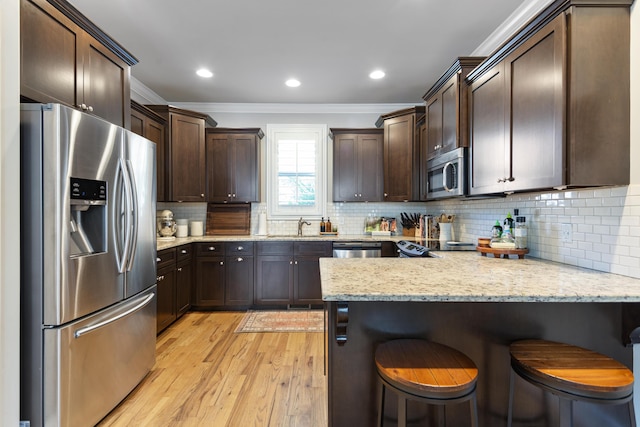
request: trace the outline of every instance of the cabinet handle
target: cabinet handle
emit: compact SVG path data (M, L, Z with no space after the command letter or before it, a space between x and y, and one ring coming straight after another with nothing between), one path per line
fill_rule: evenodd
M88 106L87 109L89 112L93 112L93 108L92 106Z
M434 148L434 150L437 150L441 148L441 146L439 145L435 145Z
M242 262L243 260L243 258L242 257L238 257L237 260L238 262Z
M182 254L186 254L189 252L185 249L184 249L182 250L181 251Z
M244 249L243 246L238 246L237 249L237 251L242 251Z
M506 178L505 181L512 182L516 179L513 177L508 177L510 178Z
M388 197L388 193L384 193L384 197Z
M298 265L298 261L295 261L294 264L297 265Z
M228 193L228 197L230 198L231 197L231 193Z
M177 269L178 272L181 272L182 270L181 266L180 268Z
M222 265L220 266L224 265L224 262L223 261L220 261L219 265Z
M158 264L160 262L163 260L159 257L158 256L156 260Z
M215 251L215 247L211 246L207 249L210 251Z
M83 103L78 106L83 110L86 110L87 108L86 104Z
M234 198L236 198L236 194L234 192L232 196Z
M293 261L290 261L290 265L293 265Z
M359 195L357 196L361 198L363 196L361 194L357 194Z

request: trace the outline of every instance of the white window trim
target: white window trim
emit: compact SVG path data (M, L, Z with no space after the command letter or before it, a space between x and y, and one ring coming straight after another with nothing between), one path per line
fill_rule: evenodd
M326 124L267 124L266 153L266 181L267 203L267 215L269 220L296 220L302 217L306 219L319 219L326 216L327 194L327 160L328 130ZM302 133L314 134L318 144L316 155L319 164L316 165L316 205L311 207L282 207L277 204L278 191L277 186L277 145L270 142L278 140L278 134L285 133Z

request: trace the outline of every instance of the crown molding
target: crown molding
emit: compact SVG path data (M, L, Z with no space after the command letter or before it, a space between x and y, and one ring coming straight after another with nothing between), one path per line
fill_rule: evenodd
M154 105L159 104L168 104L168 102L148 87L133 76L130 76L131 99L143 105L150 104Z
M415 103L407 104L326 104L268 103L194 103L170 102L170 104L178 107L202 112L207 114L226 113L235 113L246 114L250 113L259 114L380 114L385 112L415 107Z
M530 0L532 1L523 2L521 6L515 10L512 14L471 53L471 56L487 56L493 52L528 22L537 15L545 8L551 4L555 0Z

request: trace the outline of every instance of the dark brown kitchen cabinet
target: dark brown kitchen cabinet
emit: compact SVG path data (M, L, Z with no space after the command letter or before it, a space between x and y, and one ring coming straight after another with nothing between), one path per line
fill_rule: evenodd
M397 247L396 243L393 241L383 241L381 247L381 256L384 257L398 257L399 255L399 250Z
M189 310L191 306L191 295L193 284L193 267L192 244L179 246L176 250L177 251L176 272L176 315L178 319Z
M137 59L114 41L68 3L62 0L21 0L20 26L21 32L21 68L20 91L23 101L61 103L98 116L112 123L128 128L130 124L130 66L137 64Z
M292 299L293 287L293 241L278 241L276 242L257 242L256 259L255 302L256 305L273 305L281 306L290 304Z
M165 166L166 162L165 155L165 144L166 120L155 112L140 104L131 100L131 131L148 139L156 144L156 169L157 183L156 192L158 201L165 201Z
M423 159L429 159L461 147L468 147L468 93L467 86L464 80L469 73L481 63L484 57L459 57L428 91L423 97L425 101L426 126L424 143L426 148Z
M425 106L418 106L397 111L380 116L376 123L376 127L384 127L384 153L383 157L384 191L384 201L419 201L419 179L420 165L419 140L416 126L418 117L425 113Z
M256 305L282 306L303 305L322 305L322 300L319 267L319 257L331 257L332 251L331 242L310 241L300 242L282 241L284 242L257 242L255 300Z
M522 191L555 188L629 184L629 6L631 2L558 2L546 9L470 74L467 79L471 86L470 98L470 194L476 194Z
M167 130L165 134L165 167L164 171L165 179L165 201L184 202L204 202L206 189L205 133L206 125L215 126L215 122L208 115L167 105L148 105L146 106L164 118L167 122Z
M208 128L206 132L206 159L207 201L218 203L246 203L259 201L260 154L260 142L264 135L261 129L257 128L238 129L224 128Z
M161 332L174 322L177 318L176 299L176 248L161 250L157 254L157 276L156 280L157 286L157 334Z
M369 202L383 201L383 129L356 129L332 128L331 132L333 139L333 200L337 202L350 202L354 201Z
M200 308L230 308L249 307L253 302L254 265L253 248L253 242L217 242L213 243L197 243L195 292L193 306Z

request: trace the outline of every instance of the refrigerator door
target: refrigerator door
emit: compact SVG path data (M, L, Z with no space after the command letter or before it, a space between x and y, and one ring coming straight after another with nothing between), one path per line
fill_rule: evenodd
M24 263L37 266L42 264L42 274L30 277L31 282L23 282L29 293L42 294L31 298L42 298L43 325L61 325L120 301L124 298L124 275L119 272L117 254L119 249L115 231L117 203L116 187L118 162L121 157L123 129L100 119L57 104L23 104L21 115L21 133L23 178L22 187L23 230L29 246L23 248ZM85 194L97 189L106 190L106 196L94 198Z
M152 286L148 291L84 319L62 327L44 330L44 392L43 401L45 426L67 427L95 425L132 391L150 370L155 362L156 300L156 287Z
M156 147L154 143L138 135L128 131L124 131L124 164L130 184L131 197L130 197L133 208L131 212L130 230L132 237L127 251L126 270L125 297L130 297L156 283L156 233L155 226L156 204Z

